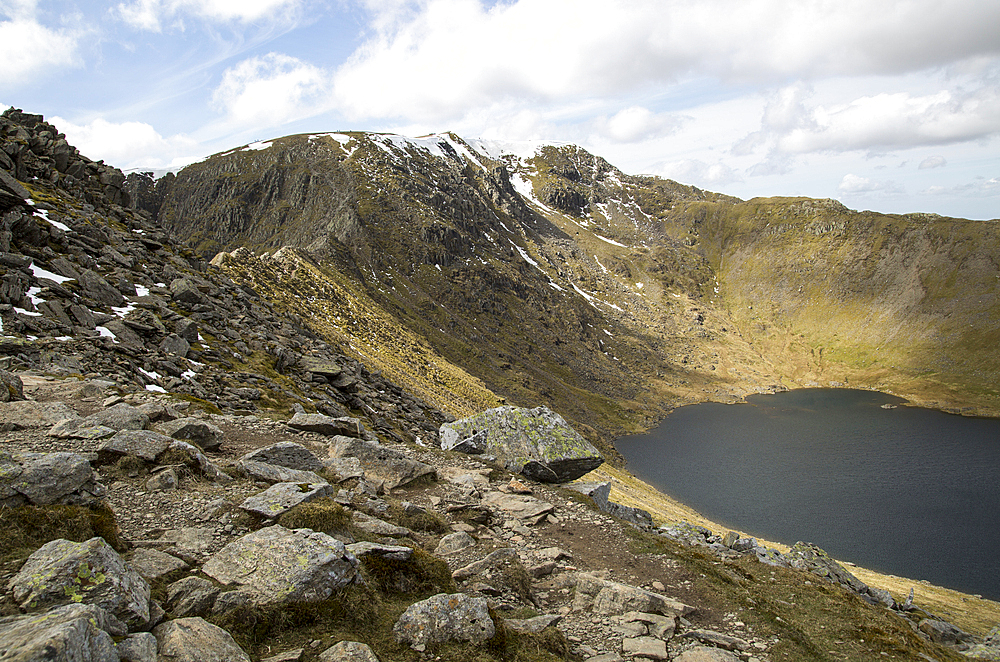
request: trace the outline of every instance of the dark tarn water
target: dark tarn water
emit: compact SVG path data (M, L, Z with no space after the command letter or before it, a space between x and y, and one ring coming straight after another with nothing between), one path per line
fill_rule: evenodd
M1000 599L1000 420L964 418L932 410L903 407L882 410L881 404L903 402L899 398L875 392L837 389L806 389L765 396L750 396L746 405L702 404L678 408L652 433L622 438L615 443L633 473L718 523L790 545L799 540L815 543L835 557L874 570L919 579L996 600Z

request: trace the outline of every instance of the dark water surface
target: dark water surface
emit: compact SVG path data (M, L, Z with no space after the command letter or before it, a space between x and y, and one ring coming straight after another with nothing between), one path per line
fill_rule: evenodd
M876 570L930 582L996 600L1000 599L1000 420L959 417L932 410L903 407L885 410L879 405L903 401L890 395L845 389L803 389L772 395L748 397L749 405L702 404L678 408L653 432L620 439L615 443L633 473L718 523L790 545L798 540L814 542L836 558Z

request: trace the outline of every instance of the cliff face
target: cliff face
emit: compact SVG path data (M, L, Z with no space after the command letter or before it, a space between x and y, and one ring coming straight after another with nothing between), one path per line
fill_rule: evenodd
M986 413L1000 411L993 384L1000 364L982 353L996 341L997 225L993 222L853 212L832 201L801 199L739 200L660 179L627 176L602 159L572 145L498 145L445 134L419 139L362 133L291 136L219 154L183 170L165 190L157 221L189 240L205 258L246 246L264 259L217 259L234 279L262 288L290 311L308 306L312 328L362 360L371 361L412 389L439 380L442 392L455 374L516 404L547 403L598 441L648 426L672 406L705 399L733 401L749 393L794 386L839 384L886 389L937 406ZM439 404L462 414L483 404L476 398ZM274 254L285 245L307 252ZM346 315L340 302L355 302Z

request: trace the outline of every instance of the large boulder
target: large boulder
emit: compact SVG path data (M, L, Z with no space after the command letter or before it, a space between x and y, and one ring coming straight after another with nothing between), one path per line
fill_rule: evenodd
M42 660L69 660L83 662L120 662L113 636L125 635L126 628L120 621L99 606L87 604L69 604L52 609L46 612L0 618L0 660L7 662L36 662Z
M364 469L366 477L383 481L387 490L406 484L424 476L435 477L436 472L433 466L411 459L401 452L385 446L377 442L343 436L335 436L329 443L329 458L342 458L353 457L358 459Z
M278 483L303 483L310 484L327 482L321 476L311 471L304 471L283 466L250 460L241 460L236 464L237 470L243 475L258 480L273 484Z
M151 463L174 443L173 439L165 435L149 430L122 430L103 443L97 450L97 461L98 465L113 463L124 456L134 456Z
M72 603L97 604L128 625L130 630L140 628L150 621L150 586L136 571L126 564L116 551L101 538L96 537L82 543L59 539L45 544L29 557L19 572L9 583L15 601L25 610Z
M603 460L597 449L571 428L561 416L544 407L527 409L505 406L482 412L474 416L442 425L440 429L441 447L446 450L475 446L476 451L493 455L509 470L538 481L562 483L574 480L600 466Z
M430 645L454 641L462 641L477 644L492 638L495 634L495 625L488 612L487 599L458 593L456 594L439 594L413 604L402 614L393 627L393 633L397 641L408 645L416 650L421 651Z
M153 634L156 638L159 652L158 659L171 662L250 662L250 657L239 646L228 632L198 617L188 617L165 622L153 629Z
M142 430L149 426L149 417L137 408L125 403L120 403L85 418L83 422L90 426L103 426L117 430Z
M88 461L80 455L68 452L50 453L25 452L11 455L0 451L0 504L15 506L27 503L38 505L63 504L68 505L87 505L105 494L106 488L95 480L95 475Z
M290 530L278 524L251 533L229 544L213 556L202 568L203 573L224 584L241 587L260 604L281 604L295 602L315 602L327 599L337 590L358 580L358 562L345 548L341 542L325 534L307 529Z

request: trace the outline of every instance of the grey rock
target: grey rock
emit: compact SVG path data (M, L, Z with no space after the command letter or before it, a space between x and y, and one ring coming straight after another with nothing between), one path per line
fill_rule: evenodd
M365 475L364 469L359 459L354 457L347 457L345 458L329 458L323 461L323 468L327 473L335 476L338 482L342 482L354 478L364 479Z
M367 542L359 542L346 545L346 550L360 560L367 556L375 556L395 561L407 561L412 557L413 548L405 546L389 545Z
M813 544L799 541L784 556L791 567L801 570L805 570L845 587L857 593L866 594L869 587L833 559L823 550Z
M178 302L191 305L205 303L206 299L193 280L185 278L179 278L172 281L169 287L172 299Z
M933 619L923 619L918 624L918 629L928 637L932 642L955 648L962 649L967 648L974 640L973 636L958 628L952 624L945 621Z
M201 616L209 613L221 591L219 587L204 578L193 576L189 576L172 583L168 588L166 605L175 619L187 616Z
M104 442L98 449L97 463L101 465L113 463L122 457L127 455L134 456L151 463L159 456L170 447L174 440L157 432L146 430L123 430L118 432L110 439Z
M587 573L578 573L576 577L576 594L574 598L573 609L577 612L591 607L596 614L622 614L632 611L660 614L667 616L684 616L694 612L693 607L659 594L636 587L603 579Z
M107 306L119 307L123 305L125 300L123 295L117 289L112 286L100 275L86 268L77 280L84 296L88 297L100 305Z
M413 532L407 528L395 525L373 516L368 515L358 511L352 513L353 526L366 533L377 536L400 537L413 537Z
M542 631L547 627L554 626L562 619L561 615L545 614L528 619L505 619L505 624L511 629L519 633L536 634Z
M2 454L4 470L0 474L0 498L7 494L18 493L34 505L65 504L87 504L106 492L104 486L96 482L93 471L88 461L76 453L28 453L10 455Z
M174 440L164 453L170 455L184 458L186 464L207 479L219 483L227 483L233 481L232 477L223 472L204 455L198 447L181 440ZM162 461L163 457L157 457Z
M157 642L155 637L152 633L146 632L142 632L129 635L117 644L117 650L123 662L157 662Z
M171 529L164 532L157 541L166 550L180 557L189 563L196 564L212 548L214 541L214 530L206 527L185 527L176 529Z
M311 484L326 483L326 479L311 471L304 471L252 460L241 460L235 465L241 474L252 478L270 483L302 483Z
M20 571L10 582L13 597L22 609L32 609L76 602L100 606L128 625L130 630L140 628L150 620L150 588L148 583L134 570L101 538L96 537L82 543L59 539L45 544L29 557Z
M153 633L157 641L160 660L172 662L250 662L250 658L236 643L228 632L198 617L189 617L169 621L154 628Z
M180 479L175 469L171 467L162 468L154 473L145 483L145 487L148 492L167 491L178 489Z
M21 401L25 400L23 392L23 384L21 379L16 375L5 370L0 369L0 402Z
M465 641L477 644L495 636L495 626L488 612L487 599L459 593L456 594L439 594L409 606L393 626L393 633L398 643L404 643L417 650L423 650L425 646L452 641Z
M486 433L486 439L482 444L484 452L496 456L499 462L509 470L543 482L567 482L578 478L598 467L603 461L598 451L566 423L562 417L546 408L526 409L507 406L484 411L475 416L442 425L439 431L442 449L451 449L464 440Z
M152 581L178 570L183 570L190 567L187 563L176 557L156 549L148 548L137 548L128 559L128 564L147 580Z
M465 532L455 532L442 537L434 552L435 555L441 557L456 553L476 544L475 540L472 536Z
M177 321L174 328L176 334L191 344L199 342L199 333L198 324L193 320L187 318L183 318Z
M293 602L314 602L324 600L337 590L358 580L358 560L348 553L342 543L325 534L307 529L289 530L277 524L246 535L223 548L203 566L203 573L224 584L240 586L253 593L260 604L281 604Z
M107 438L112 436L118 431L112 428L102 425L95 425L84 419L77 418L75 419L68 419L61 421L52 427L46 434L51 437L69 439L67 438L90 440L98 440Z
M160 403L150 402L138 406L137 409L148 416L151 423L156 423L170 420L174 420L181 417L177 410L170 406L166 406Z
M245 499L239 506L242 510L268 518L275 518L286 512L295 506L322 497L329 496L336 493L335 489L323 480L319 482L310 483L284 482L275 484L263 492Z
M645 628L646 632L650 635L666 641L672 637L675 631L677 623L677 618L673 616L667 616L633 611L625 613L622 617L622 623L641 623Z
M11 429L18 429L50 427L66 419L76 419L81 417L64 403L56 402L12 401L10 402L0 402L0 425L9 424Z
M511 494L507 494L500 492L492 492L485 495L480 502L485 506L498 510L507 515L524 520L535 520L553 511L554 505L531 496Z
M697 629L684 632L683 637L697 640L705 644L731 651L747 651L751 650L751 645L745 640L711 630L703 629Z
M261 659L260 662L300 662L305 651L305 648L297 648L280 653L276 655Z
M190 342L184 338L176 334L169 334L159 343L159 349L162 353L176 355L182 357L186 357L191 347Z
M125 403L119 403L107 409L82 419L90 426L103 426L118 430L142 430L149 426L149 417L137 408Z
M112 636L125 635L125 626L113 616L99 606L87 604L71 604L52 609L46 612L0 618L0 658L6 662L37 662L43 660L64 660L76 662L120 662Z
M456 570L452 574L453 578L458 581L464 580L490 569L496 568L508 563L515 562L519 562L517 551L513 548L501 548L492 552L482 559L471 563Z
M299 430L318 433L329 436L340 435L351 437L362 437L363 429L358 419L349 417L340 417L336 418L320 414L313 414L297 413L286 423L289 427Z
M211 451L217 449L221 444L224 436L222 430L208 422L196 418L186 417L160 423L155 427L158 431L172 438L192 442L204 451Z
M370 647L360 642L342 641L323 651L318 658L321 662L379 662L379 660Z
M685 651L675 658L674 662L741 662L741 658L733 653L720 649L700 646Z
M300 444L292 442L282 442L257 449L240 457L241 461L255 461L303 471L317 472L322 470L324 466L323 462L319 460L313 452Z
M399 451L387 447L375 442L343 436L334 436L329 445L329 457L334 458L354 457L358 459L365 471L366 477L382 480L385 484L386 489L392 489L411 482L422 477L436 477L436 472L433 466L411 459Z
M666 643L662 640L654 637L644 636L639 637L625 638L622 643L622 647L624 655L647 659L660 660L669 660L666 648Z

